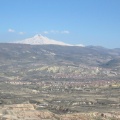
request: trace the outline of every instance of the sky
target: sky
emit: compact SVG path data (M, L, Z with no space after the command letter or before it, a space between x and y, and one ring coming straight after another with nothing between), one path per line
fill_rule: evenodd
M82 44L86 46L91 45L98 46L102 46L108 48L120 48L120 0L0 0L0 42L11 42L25 39L26 38L32 37L37 34L40 34L49 38L67 43L72 44Z

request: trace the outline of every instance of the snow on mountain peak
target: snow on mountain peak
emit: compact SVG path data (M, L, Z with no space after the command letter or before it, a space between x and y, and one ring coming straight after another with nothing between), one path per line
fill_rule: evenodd
M85 47L85 46L81 44L75 45L68 44L60 41L55 41L57 40L50 39L45 36L43 36L40 34L36 34L36 35L30 38L29 38L19 41L13 43L25 44L36 45L43 45L47 44L50 45L50 44L57 45L70 46L74 46Z
M48 38L39 34L35 35L35 36L31 38L27 38L27 39L15 42L16 43L25 44L38 45L48 44L61 45L72 46L72 45L64 43L65 42L58 41L51 39Z

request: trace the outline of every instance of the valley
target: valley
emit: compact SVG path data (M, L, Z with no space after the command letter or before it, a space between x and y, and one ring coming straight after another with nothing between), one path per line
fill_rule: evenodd
M120 49L108 49L100 47L90 46L86 47L70 46L48 45L30 45L11 43L4 44L0 44L0 119L3 120L24 120L22 119L29 120L120 120L120 57Z

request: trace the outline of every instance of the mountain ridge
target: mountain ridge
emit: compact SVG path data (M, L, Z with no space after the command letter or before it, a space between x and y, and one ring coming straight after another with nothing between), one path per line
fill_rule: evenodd
M19 44L15 44L11 43L3 44L4 43L0 44L0 67L1 65L0 71L1 77L5 78L3 79L9 79L7 78L13 79L12 75L13 76L18 76L19 78L20 79L25 80L29 78L29 79L34 81L34 78L37 79L41 78L43 76L47 76L52 79L61 77L62 79L63 75L68 80L76 78L79 80L82 79L111 79L115 78L116 79L120 77L120 65L119 67L120 62L118 58L119 58L120 54L120 50L118 49L117 51L113 49L104 49L100 47L83 47L71 46L51 45L39 45ZM112 63L115 61L115 64ZM118 59L117 61L115 60Z

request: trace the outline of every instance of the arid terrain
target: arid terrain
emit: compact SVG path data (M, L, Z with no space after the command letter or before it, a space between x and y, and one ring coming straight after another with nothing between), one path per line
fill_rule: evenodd
M91 46L85 47L66 46L46 45L38 45L34 46L30 45L12 44L0 44L0 119L3 120L120 120L120 57L120 49L109 49L98 47Z

